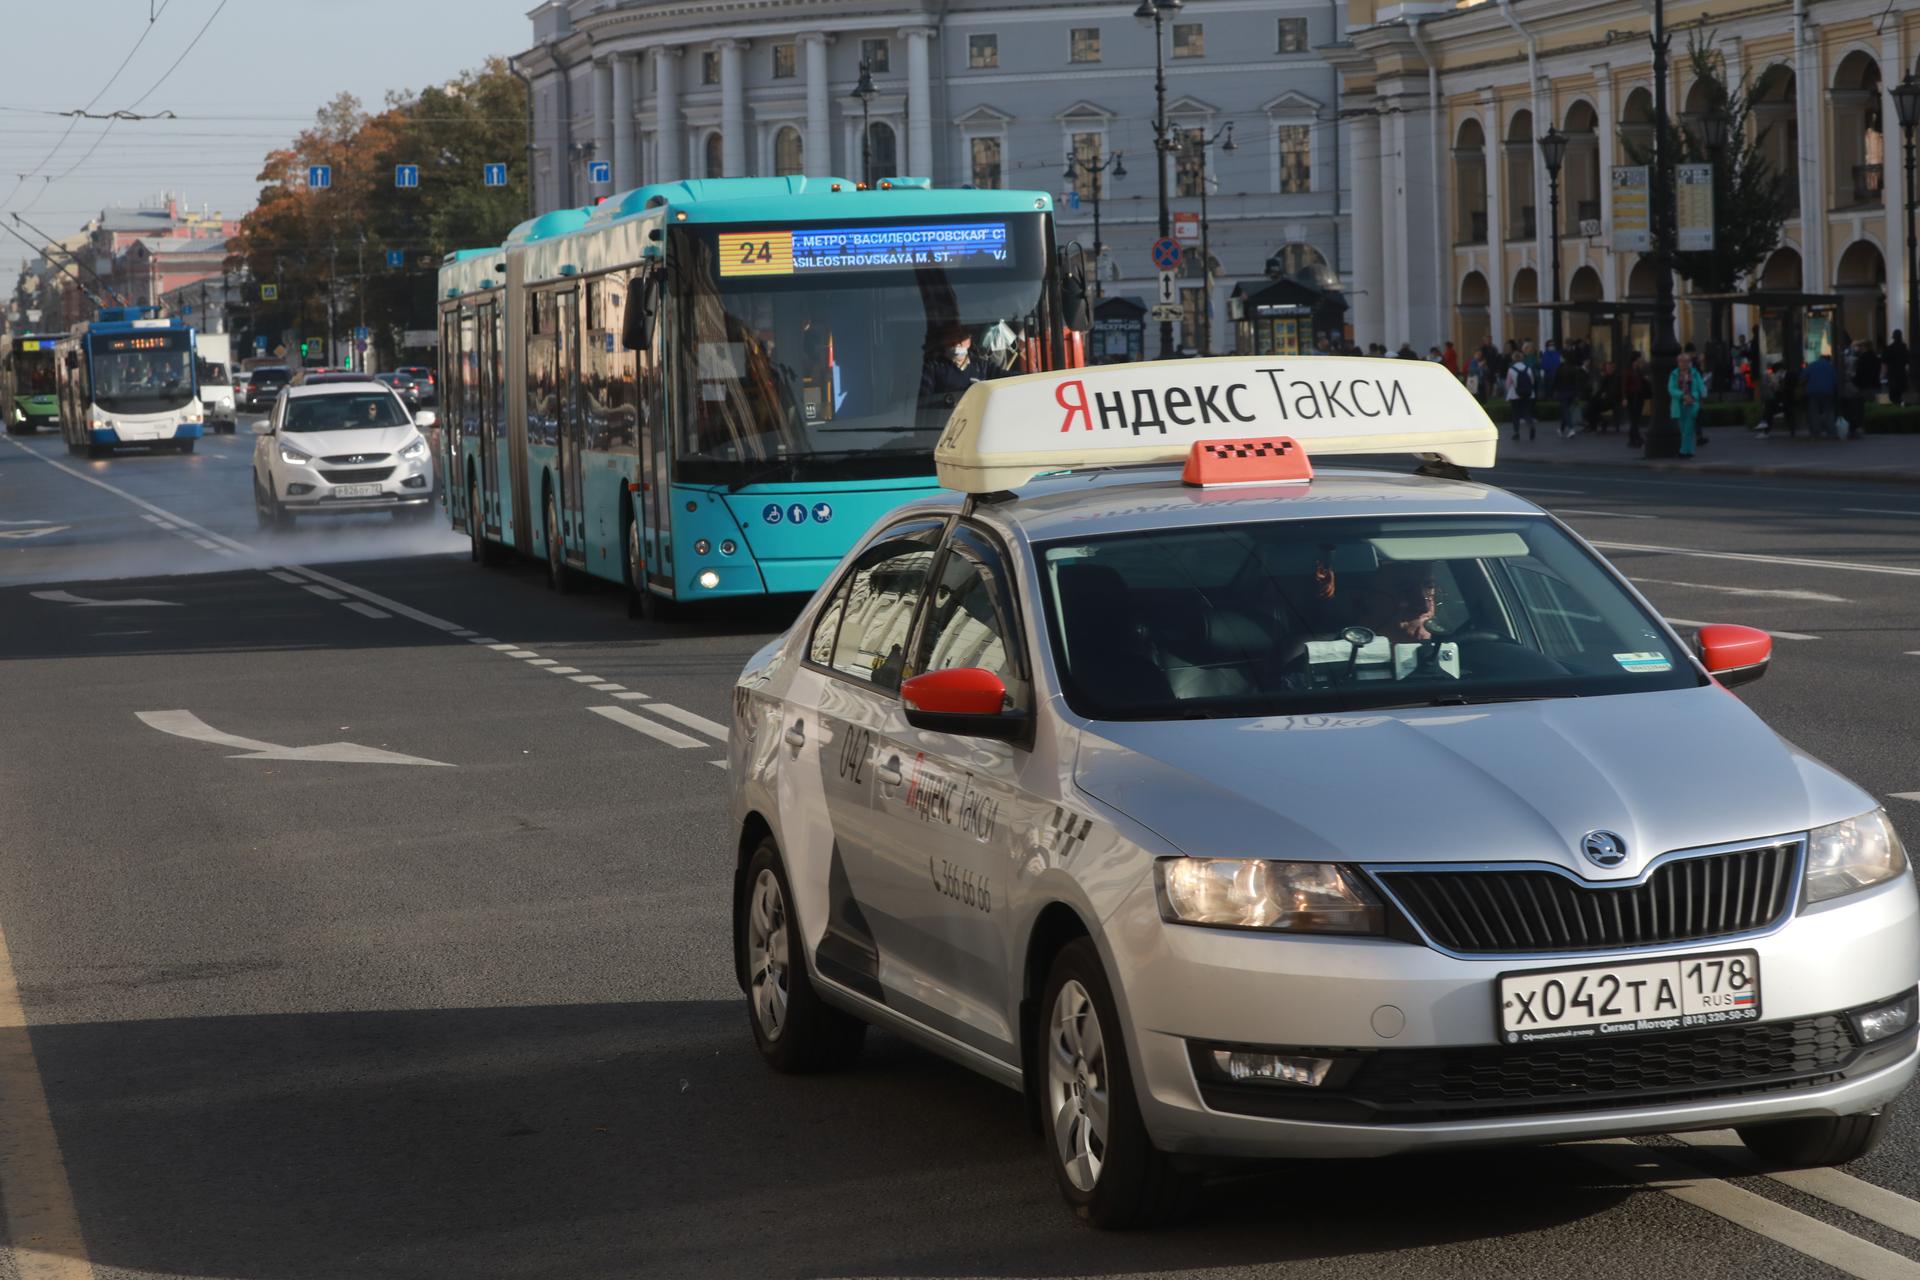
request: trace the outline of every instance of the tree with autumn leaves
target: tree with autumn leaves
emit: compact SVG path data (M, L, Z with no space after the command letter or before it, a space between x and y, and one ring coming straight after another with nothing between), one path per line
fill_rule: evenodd
M288 337L325 338L331 280L335 335L344 340L362 320L372 332L374 352L383 365L395 362L405 330L435 327L435 274L442 256L453 249L501 243L526 208L526 99L524 85L499 58L479 70L413 95L391 93L383 110L369 114L351 94L342 94L318 112L313 126L264 159L260 199L230 244L229 268L251 273L250 313L234 316L236 337L250 349L254 334L265 334L270 351ZM307 168L318 163L331 166L331 186L308 190ZM506 162L509 180L505 187L484 186L483 166ZM395 168L403 163L419 166L419 187L396 188ZM278 300L260 300L260 284L277 285ZM404 252L404 266L388 267L389 250Z

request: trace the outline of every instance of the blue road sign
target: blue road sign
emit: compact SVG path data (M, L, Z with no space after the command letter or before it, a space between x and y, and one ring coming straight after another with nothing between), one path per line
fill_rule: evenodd
M311 189L326 189L331 187L331 166L323 164L308 165L307 172L307 186Z
M400 164L395 166L395 187L400 188L417 188L419 184L419 167L414 164Z
M268 341L264 335L256 335L253 342L254 348L256 352L264 353L267 349Z
M1069 190L1066 194L1066 202L1070 210L1077 211L1081 208L1081 199L1077 190Z
M190 316L193 312L193 307L189 304L181 307L180 311L183 316Z
M354 339L358 342L364 342L370 338L370 329L366 326L356 326L353 333Z
M405 266L405 250L390 249L386 251L386 263L389 268L400 268Z
M1179 242L1169 237L1163 237L1154 241L1151 252L1154 265L1158 270L1169 271L1176 270L1180 264L1182 252Z
M508 184L508 166L504 163L490 163L483 166L483 184L490 187L501 187Z
M611 163L604 161L593 161L588 164L588 174L589 182L594 185L610 185L612 181Z

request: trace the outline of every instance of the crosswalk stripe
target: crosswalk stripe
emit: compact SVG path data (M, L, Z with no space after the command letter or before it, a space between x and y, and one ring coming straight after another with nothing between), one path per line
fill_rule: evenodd
M609 706L587 708L593 713L671 746L684 749L703 745L700 740L667 727L622 707Z
M1767 1172L1767 1177L1913 1238L1920 1239L1920 1203L1831 1167ZM1752 1164L1751 1157L1732 1129L1672 1135L1687 1144L1742 1164Z
M728 732L725 726L669 703L651 703L649 710L662 717L682 724L723 742L728 739Z

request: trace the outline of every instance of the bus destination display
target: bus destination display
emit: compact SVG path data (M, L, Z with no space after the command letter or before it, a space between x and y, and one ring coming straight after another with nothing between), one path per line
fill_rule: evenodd
M186 350L186 334L179 333L163 335L142 335L128 334L94 335L92 339L92 350L97 354L128 352Z
M721 277L782 276L922 266L986 268L1012 265L1009 229L1004 221L975 223L723 232L717 235Z

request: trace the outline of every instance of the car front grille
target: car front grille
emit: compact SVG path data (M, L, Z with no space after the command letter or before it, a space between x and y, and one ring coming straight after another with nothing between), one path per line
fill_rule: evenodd
M383 467L360 468L336 470L321 470L321 476L334 484L375 482L384 480L392 474L395 468L391 466Z
M1800 845L1792 841L1754 848L1674 859L1661 865L1641 884L1610 887L1587 884L1547 870L1379 870L1376 876L1419 927L1442 949L1463 953L1579 952L1695 941L1756 931L1776 922L1794 899Z
M330 464L343 465L363 465L376 462L384 461L389 455L385 453L358 453L349 455L337 455L324 457L322 461Z

